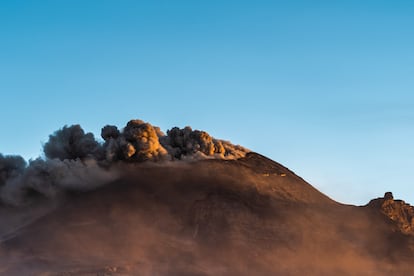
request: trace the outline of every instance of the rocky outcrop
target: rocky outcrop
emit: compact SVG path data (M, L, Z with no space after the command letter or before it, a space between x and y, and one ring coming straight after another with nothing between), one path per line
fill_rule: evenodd
M395 222L398 228L402 233L407 234L414 235L414 207L406 203L402 200L395 200L391 192L386 192L384 197L371 200L368 204L368 207L372 207L378 210L390 219Z

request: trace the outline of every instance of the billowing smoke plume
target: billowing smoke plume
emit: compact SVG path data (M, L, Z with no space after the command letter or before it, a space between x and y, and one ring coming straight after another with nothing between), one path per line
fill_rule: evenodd
M172 160L210 158L233 159L242 157L246 154L247 150L240 146L235 146L228 142L212 138L207 132L196 130L192 130L189 126L182 129L175 127L168 131L166 136L160 129L140 120L131 120L121 133L115 126L107 126L102 129L102 138L106 141L103 147L106 160L110 161L119 160L141 161L150 160Z
M248 150L240 146L234 145L226 141L215 139L206 132L192 129L188 126L182 129L175 127L168 131L166 136L159 128L140 120L131 120L121 131L115 126L108 125L102 128L101 136L104 140L103 144L98 142L92 133L87 133L78 125L66 126L49 136L49 140L44 145L44 158L29 161L28 166L21 156L6 156L0 155L0 202L12 205L18 205L26 203L27 195L33 193L52 198L66 190L87 190L95 188L116 179L117 174L112 165L122 162L140 162L149 161L154 162L188 160L197 160L205 158L236 159L245 156Z
M239 146L232 145L231 143L224 141L215 139L206 132L197 130L192 130L189 126L182 129L175 127L168 131L167 132L167 136L161 137L161 142L162 144L174 158L180 159L184 156L212 156L223 159L231 159L243 157L247 153L245 149Z
M9 178L13 178L16 177L21 174L24 170L26 166L26 162L25 161L22 157L18 156L4 156L0 153L0 187L4 185Z
M99 149L99 144L95 139L92 133L85 133L83 129L78 125L73 125L69 127L65 125L60 131L56 131L54 135L50 135L49 140L44 146L44 152L47 158L52 159L58 159L62 160L69 159L84 158L88 157L95 156Z
M108 125L102 128L101 137L106 141L102 144L98 143L95 139L92 133L85 133L79 125L66 126L52 134L44 147L44 153L48 159L68 160L91 158L100 162L128 161L132 162L173 160L209 158L232 159L243 157L247 151L244 147L234 145L226 141L215 139L206 132L197 130L192 130L189 126L182 129L175 127L168 131L166 135L157 127L151 125L140 120L132 120L127 123L124 129L120 131L116 126Z
M155 161L168 159L168 152L160 143L160 137L164 136L160 129L140 120L130 120L122 132L119 131L116 126L105 126L102 130L101 136L105 140L105 144L103 146L103 150L105 153L105 157L107 161L123 160L135 161L139 162L140 161L153 160Z
M50 159L44 160L39 158L29 162L29 166L23 171L13 177L10 177L1 188L0 197L1 201L9 205L20 205L30 203L28 195L37 195L49 198L54 198L66 190L86 191L93 189L116 179L117 177L117 172L103 167L98 164L96 160L92 159L87 159L83 160L77 159L66 159L62 160L56 159Z

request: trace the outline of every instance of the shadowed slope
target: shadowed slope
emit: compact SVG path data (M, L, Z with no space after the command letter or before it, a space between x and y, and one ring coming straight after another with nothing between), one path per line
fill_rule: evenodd
M109 275L306 275L384 275L388 273L408 273L413 267L412 237L395 230L395 223L375 208L348 206L334 202L283 166L256 153L250 153L238 160L206 160L195 162L178 162L129 164L121 163L113 165L113 169L120 172L120 179L94 191L67 194L63 202L46 214L27 225L20 227L3 239L0 248L0 273L4 275L97 275L105 273Z

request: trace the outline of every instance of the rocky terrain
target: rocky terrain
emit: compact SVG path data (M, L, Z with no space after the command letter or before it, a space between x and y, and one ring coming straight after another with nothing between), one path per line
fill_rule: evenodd
M371 200L367 206L372 208L378 210L390 219L395 223L395 230L403 233L409 235L414 235L414 207L407 203L402 200L394 200L393 196L391 192L386 192L383 198L379 198Z

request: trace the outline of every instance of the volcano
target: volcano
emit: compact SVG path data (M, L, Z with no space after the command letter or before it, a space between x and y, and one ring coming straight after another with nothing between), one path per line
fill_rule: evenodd
M226 141L216 139L203 131L175 127L163 134L160 129L140 120L131 120L121 131L115 126L105 126L102 131L103 142L96 141L92 133L85 133L79 125L66 126L52 134L44 147L45 157L32 160L27 164L21 156L0 156L0 275L243 275L411 275L414 270L414 208L401 200L395 200L389 191L381 198L373 199L364 206L343 205L329 198L284 166L261 155Z
M401 201L394 200L389 192L384 198L375 199L365 206L344 205L336 202L323 194L285 167L259 154L250 152L245 157L233 160L208 159L188 162L135 163L112 165L118 174L117 179L101 187L86 192L70 191L52 201L34 193L31 203L19 207L1 206L0 275L383 275L390 274L409 275L413 272L414 254L413 233L410 228L411 224L412 207Z

